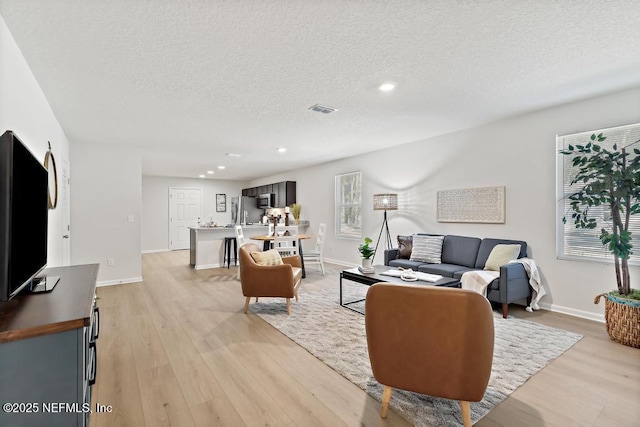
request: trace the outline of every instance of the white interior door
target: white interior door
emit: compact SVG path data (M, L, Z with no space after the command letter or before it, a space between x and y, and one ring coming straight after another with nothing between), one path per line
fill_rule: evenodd
M193 227L197 226L198 218L201 217L202 189L186 188L170 188L169 199L170 212L169 213L170 235L169 249L176 250L188 249L190 246L190 234L189 227Z

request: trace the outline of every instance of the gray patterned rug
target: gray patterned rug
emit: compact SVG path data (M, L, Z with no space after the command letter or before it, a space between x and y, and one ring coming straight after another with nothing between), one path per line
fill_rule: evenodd
M339 306L338 301L338 287L305 293L301 290L299 302L292 302L292 313L287 317L284 299L261 298L259 303L252 303L249 309L322 361L381 402L382 386L373 379L367 348L363 315ZM476 422L527 380L581 339L581 335L516 318L503 319L498 313L494 313L495 335L494 361L491 378L484 398L481 402L471 403L472 421ZM394 389L390 406L398 413L417 426L457 426L462 424L458 402ZM352 293L347 300L359 296Z

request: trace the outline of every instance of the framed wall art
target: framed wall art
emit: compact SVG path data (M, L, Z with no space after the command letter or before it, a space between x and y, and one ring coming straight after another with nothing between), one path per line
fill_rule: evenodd
M437 191L437 222L443 222L487 223L505 223L505 206L506 202L504 185L499 187L488 187Z
M226 212L226 194L216 194L216 212Z

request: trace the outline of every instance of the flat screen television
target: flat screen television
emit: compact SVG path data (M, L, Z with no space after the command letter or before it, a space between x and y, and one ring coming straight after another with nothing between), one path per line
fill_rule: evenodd
M7 301L32 284L33 279L44 269L47 263L48 199L48 172L40 162L13 132L8 130L0 138L0 301Z

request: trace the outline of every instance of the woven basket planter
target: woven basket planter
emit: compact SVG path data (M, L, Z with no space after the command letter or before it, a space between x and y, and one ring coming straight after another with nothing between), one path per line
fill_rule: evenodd
M605 316L607 331L611 339L628 346L640 348L640 301L625 299L606 293L596 296L594 303L598 304L601 297L605 297Z

